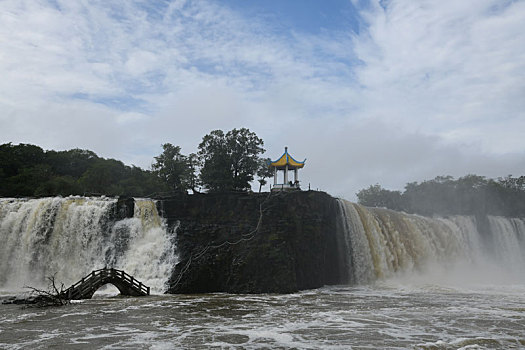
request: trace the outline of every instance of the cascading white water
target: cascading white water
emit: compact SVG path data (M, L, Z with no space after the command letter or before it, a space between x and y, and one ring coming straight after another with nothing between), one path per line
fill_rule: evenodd
M518 271L525 265L525 220L515 218L509 219L501 217L489 217L490 228L493 233L493 238L494 252L497 259L513 270Z
M162 292L166 291L166 283L171 274L173 268L176 264L175 245L174 236L167 235L167 227L163 219L158 214L155 203L148 199L135 199L134 217L117 222L112 231L111 243L117 241L127 243L127 249L123 250L115 249L109 251L116 252L120 251L124 254L118 259L114 256L111 258L116 260L115 267L123 270L140 279L140 276L144 276L144 283L152 288L153 291ZM122 237L122 232L127 232L127 237Z
M420 273L424 274L439 267L446 274L451 274L452 270L460 268L467 274L478 273L484 278L488 278L488 272L508 274L512 278L522 278L525 274L525 219L488 216L488 231L491 237L485 237L478 231L475 217L455 216L444 218L431 218L401 213L390 210L377 208L368 208L339 199L342 225L342 238L338 241L345 246L347 253L343 257L344 280L359 284L403 274Z
M47 284L44 278L55 275L55 280L67 286L75 282L93 270L107 266L124 270L152 288L153 292L160 293L167 289L165 285L176 262L173 243L173 236L168 231L166 225L157 212L155 204L152 200L142 199L135 201L134 217L117 221L112 219L117 200L112 198L55 197L36 199L0 199L0 285L0 289L18 291L25 286L43 287Z

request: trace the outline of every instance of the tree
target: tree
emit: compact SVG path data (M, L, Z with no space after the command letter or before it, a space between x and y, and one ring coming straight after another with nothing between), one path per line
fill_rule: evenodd
M234 129L224 134L223 130L215 130L204 136L202 141L199 145L198 157L202 166L200 174L200 179L205 188L212 192L219 192L232 190L239 191L247 191L250 187L250 183L253 179L260 165L259 155L265 151L263 147L264 142L253 132L246 128Z
M199 160L197 154L193 153L191 153L187 158L187 166L189 171L187 179L187 184L189 189L191 189L193 193L198 193L199 191L197 188L200 186L200 182L197 173L199 165Z
M51 177L48 181L42 183L38 186L34 192L34 195L38 197L60 195L64 196L71 195L82 195L83 193L81 185L72 177L68 175L63 176L55 176Z
M117 160L100 158L93 151L78 149L74 149L67 151L43 151L40 147L27 144L14 145L9 143L0 145L0 196L33 196L74 195L86 193L96 193L110 195L144 196L159 192L168 192L170 187L154 173L134 166L130 167ZM194 170L190 177L190 183L195 183Z
M181 154L181 148L168 143L162 145L164 152L155 158L155 162L152 166L154 173L173 190L177 192L184 192L195 187L195 161L194 156L187 157Z
M27 144L12 145L9 143L0 146L0 157L6 176L14 176L21 172L22 169L42 164L44 160L44 153L43 149L35 145Z
M524 191L525 189L525 176L521 176L517 178L512 177L512 175L509 175L504 178L498 178L498 182L505 188L517 191Z
M273 169L268 164L272 161L268 158L264 158L266 159L260 159L259 166L257 173L258 181L260 185L259 188L259 193L261 192L262 186L266 185L267 181L266 182L266 178L272 177L274 174Z
M133 166L127 170L127 176L119 181L118 185L122 188L122 194L128 196L132 196L149 197L157 193L171 191L167 184L162 181L158 176L151 171L144 170L137 166Z
M47 182L52 176L52 174L49 166L45 164L35 164L37 165L21 168L19 169L19 173L16 175L11 177L5 181L9 191L17 195L28 196L32 196L36 194L35 191L41 184Z
M440 214L447 215L451 213L455 210L457 199L455 195L456 193L455 189L456 183L452 176L438 176L432 180L424 181L418 184L417 182L409 183L405 186L405 191L402 196L405 210L411 213L416 213L424 215Z
M398 191L392 191L384 189L378 184L374 185L370 185L369 188L360 190L357 194L359 204L367 206L376 207L384 207L396 210L401 210L401 193Z
M126 176L126 167L122 162L112 159L105 159L99 158L87 169L79 180L79 182L82 186L84 192L94 194L119 195L123 193L123 189L117 183Z
M486 215L500 215L514 217L521 217L525 215L525 175L517 178L510 176L496 180L488 179L483 176L469 174L456 180L451 176L439 176L434 179L421 182L407 183L403 193L385 190L378 184L362 190L357 193L359 203L369 206L377 206L424 215L474 215L478 217Z
M51 165L55 173L60 176L67 175L77 178L81 177L90 167L100 159L94 152L77 148L65 151L46 151L46 157L47 163Z

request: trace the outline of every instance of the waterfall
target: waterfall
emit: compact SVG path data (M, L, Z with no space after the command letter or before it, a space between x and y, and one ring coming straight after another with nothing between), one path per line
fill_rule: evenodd
M154 201L147 199L135 199L134 217L118 220L115 215L117 199L112 198L56 197L36 199L0 199L0 279L0 289L5 290L19 291L25 286L46 287L46 277L54 276L55 280L67 286L75 282L93 270L107 266L124 270L152 288L155 293L165 292L167 281L176 262L173 232L169 232L164 221L159 215Z
M482 278L489 279L488 273L505 274L514 278L523 278L525 270L525 219L488 216L487 224L490 237L485 237L479 232L476 218L469 216L452 216L444 218L431 218L401 213L386 209L365 207L339 199L339 223L338 242L340 246L341 264L343 273L342 282L360 284L407 274L429 274L439 269L445 274L451 275L454 271L462 270L463 276L477 274Z

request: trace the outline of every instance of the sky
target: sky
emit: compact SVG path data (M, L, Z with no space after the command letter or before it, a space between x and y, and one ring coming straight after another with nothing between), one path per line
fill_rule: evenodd
M297 160L308 159L299 174L302 185L354 201L356 192L377 182L387 189L402 190L406 183L431 179L439 175L463 176L471 173L491 178L525 174L525 1L497 0L378 0L252 0L193 1L175 0L1 0L0 5L0 143L31 143L48 150L90 149L102 157L122 160L126 164L149 169L163 142L181 146L183 154L195 153L203 136L216 129L248 128L265 141L265 157L277 159L288 145L290 154Z

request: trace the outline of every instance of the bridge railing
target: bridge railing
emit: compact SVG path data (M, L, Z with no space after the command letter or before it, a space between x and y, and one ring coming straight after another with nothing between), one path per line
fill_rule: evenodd
M106 271L110 270L110 276L113 277L118 277L122 280L127 282L131 284L131 286L135 288L148 295L150 294L150 287L145 286L143 283L137 280L132 276L128 274L124 271L111 268L112 269L105 269ZM96 271L98 271L105 270L103 269L99 270Z
M132 276L126 273L125 271L112 268L103 268L101 269L95 270L90 273L77 282L67 289L65 291L66 294L71 294L71 292L76 291L80 292L80 294L84 294L86 292L95 284L99 282L104 278L115 278L128 283L133 289L137 290L146 295L150 295L150 287L145 286L143 283L137 280Z

